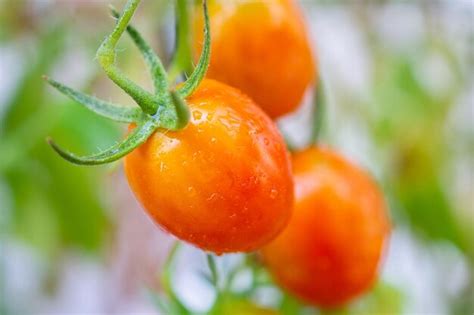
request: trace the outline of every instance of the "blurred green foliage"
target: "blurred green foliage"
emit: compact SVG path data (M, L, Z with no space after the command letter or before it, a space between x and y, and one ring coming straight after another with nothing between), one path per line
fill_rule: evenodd
M381 51L376 48L376 61L372 102L369 106L368 124L372 129L375 143L388 153L389 158L385 181L393 198L397 201L393 208L400 215L420 234L435 241L449 241L465 252L472 250L469 246L469 233L461 228L456 209L449 194L446 175L455 158L447 131L449 113L457 103L459 94L466 90L469 78L460 71L462 63L454 58L448 47L441 47L427 44L417 48L418 54L396 54L385 50ZM441 92L431 90L420 81L420 68L424 61L438 52L454 79L446 82L450 86L445 86ZM474 258L473 252L468 253Z
M387 148L392 154L392 167L389 171L387 182L391 185L396 198L401 206L395 209L402 211L416 230L435 240L447 240L453 242L462 249L466 249L466 244L458 228L453 209L446 195L446 188L442 187L444 166L449 162L448 146L445 142L445 130L441 127L445 125L446 113L454 102L433 97L424 89L416 78L414 73L419 61L403 56L394 56L392 61L386 57L377 67L378 72L375 77L377 84L374 90L374 110L370 121L378 144Z
M10 214L9 230L18 237L48 253L45 257L54 257L63 248L71 246L88 250L96 250L102 246L105 233L109 224L105 211L103 194L104 168L78 168L57 157L45 143L46 136L52 136L62 143L66 143L78 151L90 152L119 138L119 131L116 126L100 118L68 100L61 97L59 102L53 99L41 77L52 70L64 49L64 39L67 34L64 27L58 27L38 37L37 56L28 57L29 61L13 95L6 106L5 114L1 117L0 150L0 175L8 186L11 193L11 209L6 209Z

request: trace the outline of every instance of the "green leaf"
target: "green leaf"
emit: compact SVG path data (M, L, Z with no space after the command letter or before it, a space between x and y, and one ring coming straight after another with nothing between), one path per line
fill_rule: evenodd
M440 185L440 179L435 176L429 176L419 173L416 178L412 177L403 178L397 183L396 192L402 207L401 209L407 216L409 221L417 232L424 236L434 240L448 240L454 243L462 250L466 250L468 246L465 242L460 231L455 218L455 212L449 202L445 192Z
M143 112L138 108L126 107L107 102L101 100L83 93L75 90L45 76L43 78L52 86L65 95L97 114L114 121L129 123L137 123L144 118Z
M389 315L403 314L404 297L401 291L395 287L383 282L379 282L371 292L355 301L349 308L348 314L351 315L378 314L391 314Z
M49 138L48 137L48 142L55 151L62 157L72 163L80 165L97 165L109 163L117 160L129 153L146 141L151 134L155 131L157 124L153 119L149 119L138 125L129 135L125 140L99 153L87 156L79 156L64 150Z
M286 294L284 294L280 305L279 308L282 314L283 315L289 315L300 314L302 310L303 306L301 303L294 298Z

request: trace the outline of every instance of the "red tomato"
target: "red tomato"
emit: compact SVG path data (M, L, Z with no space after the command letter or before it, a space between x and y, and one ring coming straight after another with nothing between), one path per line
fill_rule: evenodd
M214 80L204 80L196 91L187 100L191 113L191 120L185 129L175 132L156 132L141 146L125 157L125 171L132 190L155 222L174 235L202 249L218 253L252 251L269 242L286 226L290 216L293 200L293 185L289 155L280 133L270 118L247 97L237 90Z
M384 248L389 237L390 225L383 196L374 182L367 174L335 153L327 149L311 148L302 152L296 153L293 158L293 168L295 183L295 205L293 215L287 228L272 242L262 250L264 261L277 282L291 293L311 304L326 307L338 306L365 292L370 288L376 277Z
M299 105L306 90L315 78L315 67L303 17L295 1L291 0L209 0L209 9L211 24L212 43L211 48L211 61L207 76L238 88L257 102L271 118L276 118L294 110ZM202 32L196 31L194 38L194 50L197 59L202 47ZM195 30L202 30L203 21L199 6L196 6L195 23Z

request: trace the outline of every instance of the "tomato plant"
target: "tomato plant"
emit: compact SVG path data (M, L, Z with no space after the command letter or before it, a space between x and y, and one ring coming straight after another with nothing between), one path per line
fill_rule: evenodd
M329 150L313 148L293 155L294 180L286 145L275 124L265 112L277 117L295 108L307 87L314 78L314 66L301 15L293 1L212 1L211 10L216 37L211 46L210 21L204 0L203 37L196 39L196 43L203 41L197 67L182 84L174 85L174 76L181 66L171 67L173 75L168 75L161 61L135 28L128 24L141 0L129 0L122 14L112 12L117 19L116 29L103 41L97 52L97 59L109 78L133 98L139 107L124 107L89 96L48 78L47 82L63 93L101 116L130 125L126 139L104 151L88 156L78 156L63 149L51 140L50 144L57 153L70 162L83 165L95 165L113 162L125 156L125 172L132 191L154 221L176 237L202 249L216 254L253 251L265 246L262 251L265 262L279 284L304 300L321 306L332 306L344 303L368 289L374 280L389 229L383 198L373 181L363 172ZM126 30L143 56L153 80L154 93L147 91L129 79L116 65L116 45ZM234 309L246 314L273 312L229 296ZM172 299L171 308L187 309L172 292L168 279L165 286ZM216 271L212 256L208 256L215 289L220 294ZM235 88L214 80L214 77L242 89L257 101ZM227 307L223 298L216 301L214 310ZM178 48L177 61L186 54ZM181 1L178 10L185 12L185 2ZM203 79L210 64L209 79ZM289 228L280 234L290 220ZM290 219L293 207L296 213ZM211 47L215 52L211 60Z
M302 15L295 1L291 0L257 1L235 0L213 0L209 3L211 23L213 34L211 62L207 76L238 88L247 94L274 119L294 110L299 104L307 88L315 78L315 65ZM203 41L202 34L197 31L194 35L193 46L196 53L200 51ZM201 29L203 21L200 15L195 14L195 29Z
M399 1L359 1L354 5L344 1L310 0L208 0L210 19L203 18L199 0L111 1L115 5L128 3L123 11L107 14L102 1L64 1L0 0L0 283L0 314L91 312L135 312L149 308L141 293L149 293L163 314L199 314L280 313L284 315L323 314L370 314L435 313L474 314L474 243L470 161L474 136L470 121L472 70L468 41L474 37L474 28L468 28L474 6L451 1L440 10L438 1L413 1L400 8ZM373 180L338 154L320 147L298 152L307 143L315 144L320 130L328 141L351 148L377 172L394 218L394 230L383 276L378 275L390 228L383 229L385 205ZM311 85L314 105L279 121L293 155L297 184L296 213L286 235L274 237L290 220L293 173L281 139L272 121L295 109L305 89ZM56 97L40 79L41 74L52 72L97 95L130 103L123 106L85 95L47 77L47 82L69 97ZM63 157L77 164L94 165L117 161L107 167L76 167L58 158L43 140L48 135L74 152L85 154L112 147L89 157L69 153L50 139L50 144ZM321 68L312 57L302 16L307 16L321 52ZM105 39L95 57L107 75L89 68L91 45ZM167 250L168 241L183 245L183 260L160 264L177 249ZM159 58L130 23L132 15L161 54ZM217 253L256 250L254 254L213 256ZM330 121L324 121L324 95L328 95ZM104 82L106 75L130 96ZM96 293L98 288L113 287L112 294ZM260 247L273 237L277 240L262 251ZM136 85L151 76L152 84ZM146 73L138 52L145 57Z
M375 280L385 246L389 236L390 227L383 196L373 180L364 172L334 152L327 149L313 147L304 151L295 153L293 157L293 168L295 183L295 203L293 215L287 228L275 240L263 248L262 253L265 263L279 284L293 294L311 304L327 307L338 306L367 291Z
M194 71L186 81L172 88L161 62L136 29L128 24L140 0L129 0L123 14L113 13L118 19L115 29L104 41L97 51L97 59L109 78L131 96L140 107L124 107L103 101L74 90L46 77L46 80L55 88L98 114L113 120L132 124L126 140L100 153L83 157L67 152L50 140L50 144L56 152L69 161L77 164L94 165L112 162L126 155L126 174L133 191L154 220L172 234L203 249L217 253L255 250L275 237L283 228L289 219L293 197L293 185L289 159L284 142L273 122L247 97L237 90L212 80L202 81L209 63L210 49L210 34L206 3L204 1L204 35L205 41L199 61ZM150 93L127 78L115 64L117 42L126 29L143 55L148 66L154 83L155 93Z

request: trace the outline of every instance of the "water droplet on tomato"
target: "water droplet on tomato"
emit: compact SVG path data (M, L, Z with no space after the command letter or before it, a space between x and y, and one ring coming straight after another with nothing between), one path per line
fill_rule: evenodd
M278 190L274 189L272 189L270 193L270 197L271 199L275 199L278 195Z
M202 116L202 112L197 110L193 111L192 115L194 120L200 120Z
M189 186L187 190L188 190L189 195L193 196L194 195L196 194L196 191L194 187L193 186Z

